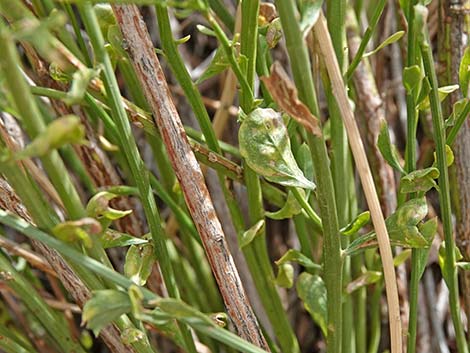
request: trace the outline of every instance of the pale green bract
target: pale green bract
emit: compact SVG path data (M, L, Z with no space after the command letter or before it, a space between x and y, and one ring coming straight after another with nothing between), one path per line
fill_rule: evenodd
M239 132L239 141L241 154L250 168L260 175L272 182L291 187L298 187L311 190L315 189L315 184L307 179L299 167L292 153L288 133L282 119L281 114L269 108L257 108L245 117L241 124Z

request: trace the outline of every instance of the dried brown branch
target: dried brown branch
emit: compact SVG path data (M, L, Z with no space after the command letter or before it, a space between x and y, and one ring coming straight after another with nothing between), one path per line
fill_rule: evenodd
M169 157L182 189L188 208L200 235L210 264L218 284L228 312L240 336L250 342L264 349L269 350L247 297L232 257L229 251L220 222L216 214L199 165L191 149L179 116L174 104L162 70L152 44L146 27L136 6L115 6L113 8L122 33L127 45L130 57L154 115L155 120L167 149Z
M383 267L389 313L391 345L391 353L401 353L403 349L402 344L402 334L400 310L393 258L388 234L372 176L358 128L350 105L340 69L337 60L328 30L325 18L322 13L314 27L314 33L319 45L320 51L329 75L331 81L333 93L336 98L346 129L349 139L351 148L364 192L371 214L372 219L377 236Z

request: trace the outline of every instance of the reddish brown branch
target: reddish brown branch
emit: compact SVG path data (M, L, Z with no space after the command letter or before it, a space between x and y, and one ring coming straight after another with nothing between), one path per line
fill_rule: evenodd
M167 149L169 157L184 194L188 208L200 235L209 261L224 300L228 312L240 336L250 342L267 350L269 349L258 325L257 321L247 297L232 257L228 248L224 234L209 194L199 165L191 149L181 121L172 99L168 86L145 25L136 6L114 6L114 11L121 29L131 59L153 113L155 120Z

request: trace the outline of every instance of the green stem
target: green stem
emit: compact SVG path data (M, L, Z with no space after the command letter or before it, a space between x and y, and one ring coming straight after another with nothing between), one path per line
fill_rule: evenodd
M459 353L467 353L469 352L465 337L460 310L459 298L458 275L455 253L455 243L453 235L452 215L450 197L450 189L448 171L446 156L446 145L444 121L438 91L438 83L426 26L422 32L419 42L425 71L431 86L431 91L429 96L431 107L434 135L436 146L437 166L440 172L439 179L439 196L445 241L445 263L444 268L447 273L442 274L446 279L446 283L449 288L449 300L451 316L453 321L458 349Z
M110 59L106 51L104 39L99 27L96 16L90 3L88 2L82 5L78 5L85 27L87 30L97 61L103 65L104 83L113 115L121 145L133 178L139 191L140 197L154 245L156 256L159 260L160 265L165 284L171 297L179 298L179 293L174 276L164 238L164 232L161 225L161 220L150 185L149 174L140 156L121 98L118 85ZM185 343L187 349L191 352L196 352L194 344L189 331L184 327L180 327Z
M309 134L308 139L314 165L317 184L317 193L322 221L324 238L324 277L328 295L327 309L328 313L328 325L327 348L330 353L341 352L342 322L342 263L340 238L334 189L325 142L323 138ZM309 108L315 116L320 116L313 81L308 53L298 23L292 19L296 18L296 8L295 1L277 0L276 3L284 33L292 70L300 98Z
M409 307L407 353L414 353L416 350L417 325L418 309L418 295L420 275L418 268L422 249L412 249L411 268L411 273L409 289ZM405 154L405 170L409 173L416 169L416 134L418 119L418 114L415 102L415 92L406 90L407 124L407 138ZM407 67L411 67L420 63L419 52L416 46L418 29L415 22L415 13L414 6L417 0L410 0L407 11L408 15L408 29L407 58L406 63ZM405 201L405 194L399 194L398 201L399 206ZM410 198L416 197L416 194L411 194Z
M346 73L346 82L350 81L353 75L355 70L361 61L367 46L374 32L383 11L388 0L380 0L375 6L375 10L371 18L368 26L364 34L357 52L350 64ZM356 10L357 18L360 18L360 14ZM335 21L337 19L332 19ZM413 2L412 0L409 2Z

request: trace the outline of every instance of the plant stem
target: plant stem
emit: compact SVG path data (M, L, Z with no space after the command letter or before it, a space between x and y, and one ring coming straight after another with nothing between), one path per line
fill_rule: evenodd
M164 280L166 286L170 295L175 298L179 298L179 293L174 276L164 238L164 232L161 225L161 220L150 185L149 174L139 154L121 98L118 85L110 59L106 51L104 39L99 27L96 16L90 3L88 2L82 5L77 5L80 11L98 62L103 65L104 79L104 83L113 115L121 145L132 175L138 189L154 245L155 254L158 259ZM180 327L185 343L186 347L191 353L196 351L193 341L188 330L184 327Z
M445 131L443 115L438 93L438 83L431 50L428 37L427 28L423 28L419 40L424 67L427 76L431 86L431 91L429 95L433 125L434 135L436 146L437 166L440 172L439 179L439 197L441 208L441 215L443 224L445 241L445 268L448 272L442 275L446 277L446 282L449 288L449 302L451 315L454 326L458 350L461 353L467 353L469 352L465 336L460 312L458 278L455 253L455 244L453 232L451 202L450 201L450 189L448 171L446 156L446 148Z
M322 220L324 239L324 278L328 295L327 311L328 315L328 327L327 346L330 353L341 352L342 322L342 269L341 248L334 187L325 143L323 138L308 134L308 139L316 174L318 202L320 207L320 215ZM292 20L296 15L295 1L277 0L276 2L285 36L287 48L296 85L299 93L299 97L308 107L315 116L320 116L315 92L308 53L298 22Z

